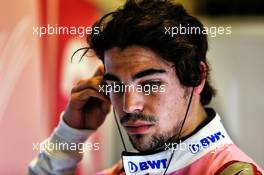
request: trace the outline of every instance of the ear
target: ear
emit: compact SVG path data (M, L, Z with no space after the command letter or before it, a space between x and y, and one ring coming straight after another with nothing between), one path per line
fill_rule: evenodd
M200 95L200 94L202 91L204 87L206 79L206 69L207 69L206 65L202 60L200 63L200 67L202 75L202 77L201 81L199 85L195 87L194 92L195 95Z

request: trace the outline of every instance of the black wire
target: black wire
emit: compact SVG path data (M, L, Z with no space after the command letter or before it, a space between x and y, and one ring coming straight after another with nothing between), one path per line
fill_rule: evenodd
M86 54L89 50L89 48L87 48L83 53L79 60L79 63L82 59Z
M184 119L182 123L182 125L177 138L177 142L180 138L180 135L182 130L188 114L189 110L192 100L194 89L193 87L190 99L187 107ZM168 165L166 168L164 173L162 174L165 175L168 169L172 159L175 152L175 149L173 149L173 151L169 160Z
M181 139L180 138L180 135L182 130L188 114L189 110L192 100L194 89L193 87L191 95L186 111L184 119L182 123L182 125L178 135L177 140ZM115 109L113 108L114 115L115 121L117 125L118 130L120 135L123 146L125 151L127 151L126 145L125 144L124 139L121 132L120 126L117 119ZM173 149L173 151L169 160L168 165L165 170L163 174L164 175L165 175L168 169L172 159L175 152L175 149Z
M117 119L114 107L113 108L113 109L115 121L117 125L118 129L121 139L123 146L125 151L127 151L127 149L122 135L121 131L120 126Z
M82 47L84 48L80 48L75 51L72 55L70 59L72 64L73 60L73 58L77 52L82 51L80 50L85 50L80 59L79 58L79 63L80 61L87 52L88 52L89 48L90 47Z

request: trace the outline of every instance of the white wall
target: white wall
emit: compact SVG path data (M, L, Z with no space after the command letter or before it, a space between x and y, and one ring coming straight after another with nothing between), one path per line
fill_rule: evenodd
M39 42L38 38L32 35L32 26L36 26L37 16L36 12L37 1L31 0L17 0L13 1L9 1L1 2L0 11L0 156L0 174L7 175L21 175L26 174L28 163L37 155L38 151L33 151L33 143L42 141L47 135L47 116L44 112L43 107L44 102L42 100L41 74L39 48Z
M264 104L263 100L264 96L263 92L264 88L264 19L259 17L257 18L237 18L212 19L204 19L205 23L212 26L216 25L223 26L232 26L232 34L213 38L209 36L209 49L208 58L211 64L213 81L218 91L218 95L213 101L212 105L216 108L217 112L221 114L225 125L236 144L242 148L242 150L252 157L261 167L264 167L264 125Z

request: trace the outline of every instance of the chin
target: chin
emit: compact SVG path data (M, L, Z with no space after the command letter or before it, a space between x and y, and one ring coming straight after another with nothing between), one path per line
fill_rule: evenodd
M159 146L153 142L153 136L141 135L131 135L133 136L129 136L130 141L135 149L140 152L147 152L156 150Z
M147 139L146 137L148 136L140 135L130 135L129 138L131 143L136 150L141 151L139 152L145 151L150 149L149 146L151 146L147 144Z

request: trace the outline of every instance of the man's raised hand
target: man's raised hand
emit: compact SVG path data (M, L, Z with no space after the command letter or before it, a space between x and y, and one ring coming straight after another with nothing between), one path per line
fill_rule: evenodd
M63 118L66 123L70 126L77 129L97 129L104 121L106 117L110 110L110 104L111 106L110 100L106 95L99 91L99 85L101 85L103 80L103 66L100 66L93 77L89 79L79 81L72 89L70 99L66 108L64 112Z

